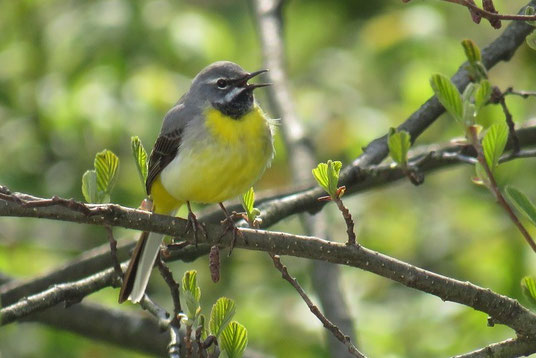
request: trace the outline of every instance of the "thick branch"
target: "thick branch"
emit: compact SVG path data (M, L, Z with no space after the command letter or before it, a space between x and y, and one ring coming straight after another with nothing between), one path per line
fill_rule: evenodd
M521 305L515 300L469 283L452 279L411 265L362 247L350 246L317 238L283 233L248 229L240 229L248 241L247 245L241 241L237 242L235 247L270 252L280 255L288 255L331 262L360 268L401 283L405 285L437 296L444 300L452 301L469 306L486 313L492 317L495 322L507 325L520 334L527 336L536 336L536 315ZM91 210L97 210L101 214L88 216L78 211L62 206L39 207L33 208L23 206L20 202L0 200L0 215L35 217L100 225L112 225L145 231L152 231L175 236L183 233L187 222L183 219L153 214L143 211L121 207L117 205L90 205ZM220 225L207 225L207 231L210 239L208 244L215 244L221 231ZM231 246L232 234L226 234L218 244L227 247ZM107 276L103 278L103 282L109 282L113 269L105 271ZM192 243L195 241L192 235L186 235L185 239ZM20 194L16 196L29 200L29 196ZM101 286L95 285L97 289ZM87 287L84 292L88 292Z
M524 356L528 356L536 351L536 341L520 338L516 338L514 339L509 339L498 343L492 344L488 346L466 354L458 355L452 358L485 358L494 357L511 358Z

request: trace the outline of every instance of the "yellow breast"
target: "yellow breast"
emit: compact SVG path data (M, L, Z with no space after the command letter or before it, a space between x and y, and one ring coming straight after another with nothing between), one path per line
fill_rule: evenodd
M166 190L176 199L180 201L190 201L208 203L220 202L237 196L248 190L259 178L269 164L273 155L271 128L263 111L256 104L254 109L239 119L233 119L212 108L204 112L205 118L204 129L207 133L202 140L190 141L185 140L182 145L176 158L162 171L161 181Z

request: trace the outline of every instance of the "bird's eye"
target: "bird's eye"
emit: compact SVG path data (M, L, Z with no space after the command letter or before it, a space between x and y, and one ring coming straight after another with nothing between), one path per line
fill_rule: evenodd
M217 84L218 87L222 89L228 86L226 85L228 84L226 80L224 79L219 79L216 84Z

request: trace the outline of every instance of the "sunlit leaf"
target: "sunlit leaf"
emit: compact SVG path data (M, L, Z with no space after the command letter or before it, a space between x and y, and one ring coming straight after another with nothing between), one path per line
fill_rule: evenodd
M226 353L228 358L238 358L242 357L248 343L247 332L246 328L238 322L233 321L223 330L220 341L220 346L222 350Z
M536 305L536 282L533 276L525 276L521 281L522 292L533 305Z
M236 310L234 301L228 298L224 297L220 297L213 306L212 308L209 326L211 334L218 338L224 329L225 329L232 319L234 315Z
M487 130L485 135L482 141L482 145L487 164L492 172L494 171L498 164L499 159L503 152L507 142L508 136L508 126L503 122L494 124Z
M458 90L450 80L445 76L440 74L436 74L431 77L430 84L440 102L445 108L449 114L450 114L457 120L461 123L463 123L463 109L461 96Z
M526 195L517 189L508 185L505 190L510 200L520 212L521 212L536 226L536 207Z
M102 192L107 194L111 193L117 179L117 171L119 163L119 159L114 153L109 150L104 150L101 152L97 153L94 161L94 165L97 177L97 186L98 190Z
M95 170L89 170L84 173L82 180L82 191L85 201L89 203L99 203L97 191L97 176Z
M339 175L343 164L339 161L334 161L328 160L327 163L319 163L317 167L312 170L312 174L320 186L334 199L337 195Z
M407 154L409 149L411 145L411 139L410 134L406 131L397 131L392 127L389 132L388 141L389 153L392 159L397 163L402 166L407 166Z
M339 161L334 161L328 160L327 164L328 184L328 192L333 198L334 196L335 198L338 187L339 174L342 167L342 163Z
M132 136L131 139L131 145L132 151L135 161L139 176L142 183L143 188L145 191L145 185L148 173L147 153L141 141L138 136Z
M526 37L526 42L529 47L534 50L536 50L536 32L533 32Z
M312 173L314 177L320 186L327 192L328 192L328 181L327 164L325 163L319 163L316 168L312 169Z
M183 294L186 305L186 314L189 320L186 324L193 324L197 318L200 312L200 303L201 291L197 284L197 271L193 270L185 272L183 276L181 289Z
M466 39L462 41L462 45L464 49L467 58L470 63L473 64L479 61L481 61L481 53L479 48L473 41L469 39Z

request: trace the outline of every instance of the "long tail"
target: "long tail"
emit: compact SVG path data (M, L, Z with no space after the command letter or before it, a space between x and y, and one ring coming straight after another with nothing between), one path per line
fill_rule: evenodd
M162 241L163 235L156 233L143 232L139 239L130 261L126 272L124 278L119 297L119 304L129 299L134 303L140 302L144 294Z

